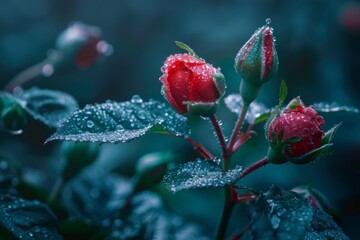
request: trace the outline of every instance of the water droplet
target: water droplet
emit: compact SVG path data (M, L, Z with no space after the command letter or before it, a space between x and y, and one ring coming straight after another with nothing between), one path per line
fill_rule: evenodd
M114 50L113 46L104 41L101 41L97 43L96 48L99 53L105 55L105 56L109 56L113 54Z
M265 21L267 25L271 24L271 18L267 18Z
M0 164L0 169L4 170L8 167L8 163L5 161L1 161Z
M46 64L42 67L42 71L41 69L43 76L47 77L51 76L54 72L54 68L52 64Z
M142 98L138 95L134 95L131 99L131 103L142 103L143 102Z
M87 126L88 128L92 128L94 126L94 122L90 120L87 121Z
M8 132L14 135L19 135L23 133L23 130L21 129L19 130L10 131Z

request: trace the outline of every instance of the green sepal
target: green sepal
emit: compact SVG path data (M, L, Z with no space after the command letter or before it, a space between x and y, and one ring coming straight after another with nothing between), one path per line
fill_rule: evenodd
M191 115L196 116L209 117L215 114L218 108L218 101L209 103L205 102L185 102L183 103L187 105L188 114Z
M195 57L199 59L202 59L197 55L196 55L195 51L190 47L186 44L182 42L178 41L175 41L176 46L177 46L182 49L188 52L188 54Z
M281 152L284 151L280 148L273 148L271 145L268 149L267 157L270 163L277 164L282 164L287 162L287 160L283 153Z
M337 130L341 125L343 123L339 122L341 123L334 125L331 129L326 132L322 138L321 143L321 145L327 144L330 143L330 142L334 136Z
M304 107L305 107L304 103L302 101L299 96L291 100L288 104L285 109L294 109L299 106Z
M298 157L291 158L287 158L288 161L293 163L296 164L306 164L312 162L318 157L328 155L332 153L331 149L332 143L330 143L322 146Z
M226 87L226 83L224 75L219 71L216 72L216 73L212 75L212 77L214 80L215 85L218 91L220 98L225 94Z

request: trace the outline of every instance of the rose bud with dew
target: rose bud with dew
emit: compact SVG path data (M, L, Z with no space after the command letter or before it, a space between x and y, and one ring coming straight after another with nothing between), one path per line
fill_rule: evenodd
M288 105L284 111L276 116L268 123L267 136L270 145L268 153L268 158L270 162L278 164L289 161L298 164L303 164L308 163L314 160L319 156L328 153L329 148L332 144L330 142L335 129L335 127L326 133L321 129L325 122L323 118L311 107L306 107L299 98L294 98Z
M159 79L163 83L162 92L166 99L175 110L182 114L188 114L207 117L213 115L216 111L219 99L223 96L226 87L224 77L220 71L205 61L189 54L176 54L168 57L165 62L161 70L163 74Z
M240 86L240 93L245 103L249 104L256 99L263 83L264 83L271 79L277 72L279 63L277 53L275 46L275 39L273 36L273 29L267 25L262 26L264 27L259 28L243 46L239 51L235 58L235 69L240 75L242 79ZM270 23L269 18L266 23Z
M65 64L71 62L76 66L80 68L88 68L91 66L103 55L108 56L112 54L113 50L111 45L102 40L102 33L100 28L93 26L87 25L83 23L79 22L73 23L59 35L57 39L55 44L56 50L50 52L49 58L53 60L55 64Z

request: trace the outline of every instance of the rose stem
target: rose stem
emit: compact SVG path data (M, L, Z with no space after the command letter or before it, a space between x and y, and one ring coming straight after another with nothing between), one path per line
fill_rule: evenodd
M212 153L211 153L200 143L195 142L193 138L191 137L185 137L186 140L191 144L192 144L195 150L206 159L213 159L214 157Z
M244 102L243 107L240 113L237 121L233 130L228 146L228 150L232 152L234 144L235 144L236 140L237 140L240 133L241 128L244 122L246 114L250 104Z
M5 87L4 90L9 92L11 93L17 87L19 87L28 82L34 78L35 78L42 75L43 71L43 67L48 63L47 61L43 61L39 63L29 67L18 74L12 79L10 81Z
M58 177L58 178L54 185L48 198L47 203L50 204L57 198L63 187L63 181L62 177Z
M210 120L214 128L219 141L220 142L223 154L227 152L227 148L224 135L221 128L218 120L215 115L211 115L213 116L210 116Z
M246 114L248 110L250 104L244 103L243 107L240 113L237 121L233 130L230 141L225 151L223 151L223 170L225 171L229 170L230 160L233 153L233 147L240 133L240 131L244 122ZM229 222L234 203L231 198L231 186L225 186L224 191L224 199L225 201L222 213L221 218L216 235L215 240L222 240L224 239L228 223Z
M268 159L267 158L267 157L262 158L264 159L259 160L248 167L247 167L237 179L236 181L238 181L243 178L249 174L262 167L270 163Z

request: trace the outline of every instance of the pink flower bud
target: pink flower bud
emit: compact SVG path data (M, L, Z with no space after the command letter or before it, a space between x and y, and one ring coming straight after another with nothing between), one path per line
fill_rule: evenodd
M87 25L80 22L75 22L60 34L56 42L56 48L60 55L60 59L61 63L72 61L78 68L87 68L94 64L97 59L102 55L110 55L112 51L112 47L104 41L102 41L101 36L102 34L100 28L92 26Z

